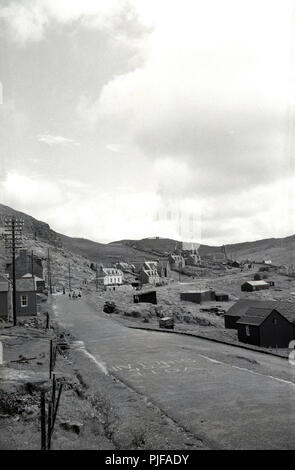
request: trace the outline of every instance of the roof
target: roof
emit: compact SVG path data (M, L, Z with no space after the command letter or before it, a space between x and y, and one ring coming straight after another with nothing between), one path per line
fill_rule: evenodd
M246 299L242 299L240 300L239 300L227 311L225 315L232 316L241 316L245 315L247 311L250 307L263 308L272 307L273 309L276 303L278 302L274 301L256 300Z
M270 313L268 313L265 317L261 316L250 316L246 315L240 318L237 322L237 324L243 324L255 326L260 326Z
M35 291L35 285L34 278L23 278L21 279L17 279L16 282L16 290L19 292L26 292Z
M200 294L202 293L213 292L209 289L203 289L201 290L197 290L199 291L193 290L189 291L181 292L181 294Z
M248 284L254 287L257 286L267 285L267 282L263 280L259 280L255 281L247 281L242 284Z
M237 323L241 324L260 325L267 317L274 310L280 314L290 322L295 323L295 302L279 301L264 301L240 300L233 306L229 310L225 315L236 316L241 316Z
M7 277L4 276L6 275L0 274L0 292L8 292L9 288L9 281Z
M134 296L139 296L147 294L156 294L156 290L150 290L146 291L140 291L134 294Z

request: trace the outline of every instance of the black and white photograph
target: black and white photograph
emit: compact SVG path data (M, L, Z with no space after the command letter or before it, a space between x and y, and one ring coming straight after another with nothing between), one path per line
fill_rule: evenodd
M102 467L148 468L181 465L191 468L200 451L295 450L295 0L0 0L0 450L42 453L94 451Z

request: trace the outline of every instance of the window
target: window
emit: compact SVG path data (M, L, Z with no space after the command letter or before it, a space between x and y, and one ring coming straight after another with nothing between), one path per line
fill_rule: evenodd
M22 295L21 298L21 307L27 307L28 305L28 296L26 295Z
M246 337L247 335L249 338L250 334L250 330L249 325L246 325L245 329L246 333Z
M273 324L276 325L277 325L277 319L275 318L273 318Z

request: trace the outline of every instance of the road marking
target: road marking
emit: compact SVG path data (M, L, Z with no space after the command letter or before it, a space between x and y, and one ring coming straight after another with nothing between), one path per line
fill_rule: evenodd
M232 367L233 368L243 371L245 371L254 375L258 375L263 377L272 379L277 381L283 383L290 385L295 386L295 384L294 382L283 379L270 375L266 375L246 368L233 365L220 361L218 361L214 359L204 355L199 354L199 356L200 356L210 361L211 362L220 364Z

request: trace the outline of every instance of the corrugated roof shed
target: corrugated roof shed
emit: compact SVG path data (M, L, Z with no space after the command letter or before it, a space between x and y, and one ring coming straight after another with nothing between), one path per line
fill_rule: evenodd
M241 316L245 315L247 311L250 307L263 308L274 308L274 307L277 303L278 302L274 301L254 300L250 299L242 299L238 301L227 311L226 315L235 316Z

